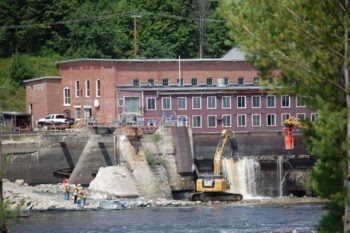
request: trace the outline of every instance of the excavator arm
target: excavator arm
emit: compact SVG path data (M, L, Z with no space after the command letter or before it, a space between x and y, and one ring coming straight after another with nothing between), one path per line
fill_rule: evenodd
M232 150L233 151L237 150L237 144L235 140L235 137L233 132L227 130L223 130L221 134L221 140L220 140L216 149L216 150L214 158L214 175L218 175L217 176L221 175L221 159L223 155L225 147L229 142Z

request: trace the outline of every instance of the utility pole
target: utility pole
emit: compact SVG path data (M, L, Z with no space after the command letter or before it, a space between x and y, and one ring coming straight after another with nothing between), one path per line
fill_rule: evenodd
M133 16L134 20L134 58L137 59L138 57L138 48L137 44L138 40L137 31L137 18L138 18L141 16L139 15L134 14Z

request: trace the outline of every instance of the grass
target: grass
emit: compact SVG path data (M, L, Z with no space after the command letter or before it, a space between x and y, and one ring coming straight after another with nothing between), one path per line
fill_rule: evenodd
M9 74L9 69L13 60L13 56L8 58L1 58L0 61L0 112L5 111L25 111L25 88L15 83L10 79ZM51 54L46 56L32 56L24 54L18 56L25 61L25 64L32 68L35 73L35 77L50 76L55 76L59 75L59 71L55 64L56 62L65 59L60 56L55 54Z

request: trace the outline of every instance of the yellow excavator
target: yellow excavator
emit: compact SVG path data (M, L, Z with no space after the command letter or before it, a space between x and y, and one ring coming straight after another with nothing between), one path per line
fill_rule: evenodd
M221 167L221 159L223 155L225 147L230 142L230 146L233 152L237 149L237 143L233 132L227 130L223 130L221 134L221 138L216 149L213 165L214 165L214 169L213 174L201 176L199 176L196 182L196 192L190 195L190 200L195 201L200 201L204 202L211 201L239 201L243 199L243 195L228 192L228 184L227 180L223 177Z

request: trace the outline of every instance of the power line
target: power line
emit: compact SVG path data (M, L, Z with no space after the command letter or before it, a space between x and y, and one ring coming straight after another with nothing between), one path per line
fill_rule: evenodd
M178 20L195 21L199 21L201 20L209 22L225 23L227 22L226 20L210 19L211 18L202 19L194 17L188 17L173 15L157 13L150 12L144 11L140 12L131 11L127 12L124 12L101 16L78 19L60 21L43 23L26 24L18 25L13 25L1 26L0 29L20 29L24 28L43 27L52 26L63 25L79 23L89 23L87 22L106 20L118 17L128 17L138 14L136 15L147 16L152 16L164 18L168 18Z

